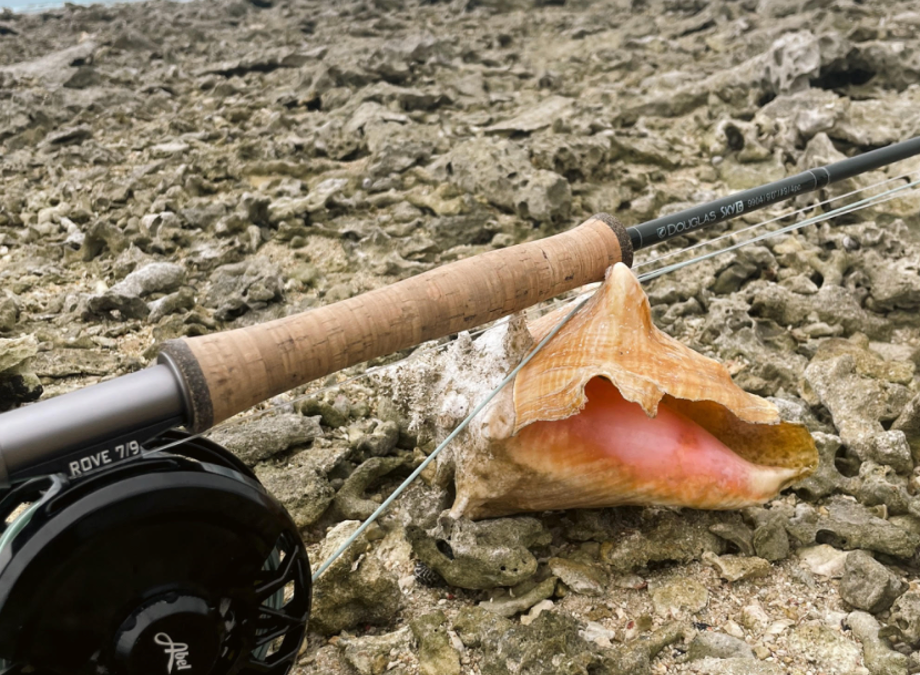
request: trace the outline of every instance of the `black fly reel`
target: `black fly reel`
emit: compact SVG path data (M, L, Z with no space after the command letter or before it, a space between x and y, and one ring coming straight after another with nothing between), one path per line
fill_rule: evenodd
M310 609L311 583L309 560L295 525L283 507L267 493L250 470L220 446L203 439L189 439L162 452L155 449L188 437L173 430L145 445L146 453L134 460L113 464L73 481L57 475L33 479L0 494L0 673L7 675L31 673L42 675L284 675L293 665L303 640Z

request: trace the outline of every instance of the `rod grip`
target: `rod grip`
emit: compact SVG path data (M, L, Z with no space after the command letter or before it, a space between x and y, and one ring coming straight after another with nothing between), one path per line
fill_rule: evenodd
M493 251L445 265L391 285L326 306L258 325L213 334L168 341L161 348L161 360L170 361L184 379L188 411L186 427L197 433L278 394L351 365L495 320L590 282L602 280L606 269L617 261L632 266L632 247L626 229L609 214L596 214L574 229L547 238Z

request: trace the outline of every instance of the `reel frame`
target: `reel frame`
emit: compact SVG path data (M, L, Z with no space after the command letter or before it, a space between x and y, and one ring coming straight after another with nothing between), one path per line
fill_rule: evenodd
M310 610L312 583L306 550L290 516L240 460L215 443L177 431L169 431L146 443L140 456L74 480L59 474L29 480L0 493L0 653L0 673L144 675L174 673L187 669L219 675L285 675L294 664L303 641ZM28 502L27 509L11 520L11 514Z

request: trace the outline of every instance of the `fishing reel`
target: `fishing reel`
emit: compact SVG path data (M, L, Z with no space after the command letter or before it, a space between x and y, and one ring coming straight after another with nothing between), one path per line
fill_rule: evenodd
M0 673L55 675L196 675L284 675L294 663L302 644L310 609L311 581L308 557L293 520L243 463L215 443L170 430L144 445L135 458L98 468L74 478L58 472L23 482L0 493Z

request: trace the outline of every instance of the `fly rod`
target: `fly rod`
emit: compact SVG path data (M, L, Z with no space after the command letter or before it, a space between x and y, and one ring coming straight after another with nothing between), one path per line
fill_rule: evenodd
M554 236L461 260L353 298L260 325L164 343L157 366L0 415L0 485L56 471L62 462L71 477L139 452L138 429L143 429L152 437L164 429L182 425L197 433L274 396L343 368L498 319L603 277L606 268L619 261L631 266L633 252L700 228L709 226L854 176L920 154L920 136L628 228L606 214L595 215L574 229ZM93 454L109 449L99 445L114 437L124 439L102 457Z
M628 228L633 250L639 250L698 229L737 217L824 187L920 154L920 136L821 167L807 170L801 173L699 205Z
M349 366L487 323L603 278L608 267L619 262L631 266L634 251L920 153L920 137L629 228L603 213L564 233L454 262L368 293L260 325L164 343L156 366L0 415L0 658L23 668L67 674L103 668L114 672L159 673L180 656L198 672L285 673L296 659L309 617L312 582L307 554L293 519L244 464L215 443L176 429L183 426L194 435L276 395Z

